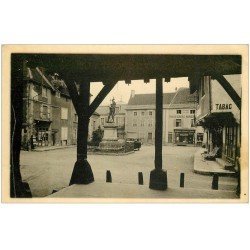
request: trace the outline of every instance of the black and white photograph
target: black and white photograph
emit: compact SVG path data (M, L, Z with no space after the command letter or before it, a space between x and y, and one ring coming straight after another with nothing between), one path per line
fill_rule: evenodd
M74 199L84 202L94 201L165 202L171 201L190 202L205 201L236 202L246 202L248 198L248 180L247 121L248 104L246 75L245 58L248 47L243 45L233 46L221 45L193 46L178 45L188 52L181 53L173 46L141 45L133 46L120 45L98 46L63 46L49 45L43 46L29 45L17 46L5 45L3 49L4 55L3 68L9 64L8 71L4 69L6 84L9 88L10 98L4 107L9 109L9 134L5 136L9 141L9 159L4 167L4 199L9 202L24 201L33 202L70 202Z
M232 250L249 248L249 121L249 1L183 1L166 0L147 1L81 0L63 1L2 0L0 4L1 78L1 126L0 232L2 249L13 249L38 250L53 249L68 250L81 248L89 250L95 249L124 250L136 249L151 250L171 249L200 250L223 249Z

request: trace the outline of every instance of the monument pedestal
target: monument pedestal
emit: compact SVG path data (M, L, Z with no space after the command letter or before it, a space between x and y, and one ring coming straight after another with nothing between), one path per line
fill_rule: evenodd
M104 132L103 141L116 141L118 140L117 133L117 127L119 126L114 125L116 124L110 123L110 125L108 125L104 126Z
M99 150L103 152L108 152L115 153L124 151L125 146L125 142L123 141L118 141L117 132L117 126L113 123L108 124L110 125L105 125L104 128L104 135L102 140L99 145Z

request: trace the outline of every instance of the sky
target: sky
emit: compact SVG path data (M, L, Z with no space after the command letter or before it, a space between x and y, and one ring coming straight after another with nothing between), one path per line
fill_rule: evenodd
M131 94L131 90L135 90L135 94L155 93L155 84L156 80L154 79L150 79L150 82L146 84L143 80L137 80L131 81L130 85L126 85L124 81L119 81L109 94L107 96L101 104L102 105L108 105L110 104L110 100L114 97L116 101L121 101L127 103L129 99ZM175 92L177 87L177 89L181 87L189 87L189 85L188 78L184 77L186 78L172 78L170 82L169 83L165 82L163 85L163 91L164 93ZM90 91L93 96L92 95L91 101L95 100L94 99L100 91L104 85L100 82L94 82L90 84L91 88Z

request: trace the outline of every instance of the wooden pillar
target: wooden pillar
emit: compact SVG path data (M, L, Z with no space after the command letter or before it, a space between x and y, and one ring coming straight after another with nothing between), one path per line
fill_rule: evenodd
M83 82L80 86L80 94L78 100L78 121L77 144L77 160L74 167L71 179L69 185L76 184L88 184L94 181L93 173L90 165L87 160L87 145L88 137L89 115L89 111L90 89L90 82Z
M163 92L162 79L156 79L156 113L155 117L156 121L155 124L155 169L161 170L162 168L162 145L163 125Z
M23 118L23 98L24 78L25 60L20 56L16 55L12 55L11 58L11 136L10 155L11 159L10 170L10 197L15 198L25 197L26 198L31 197L30 190L26 190L25 184L22 181L21 173L20 168L20 157L21 143L22 137L21 137Z
M151 171L150 175L150 179L149 188L157 190L166 190L167 188L167 172L162 170L162 146L163 124L163 82L162 78L157 78L156 81L156 113L155 120L156 118L155 127L155 169Z

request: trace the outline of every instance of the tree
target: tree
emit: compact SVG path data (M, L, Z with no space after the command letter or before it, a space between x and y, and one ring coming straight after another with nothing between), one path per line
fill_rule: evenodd
M93 131L92 136L92 145L95 146L99 146L99 144L102 140L103 136L103 131L100 127L100 125L97 130Z

